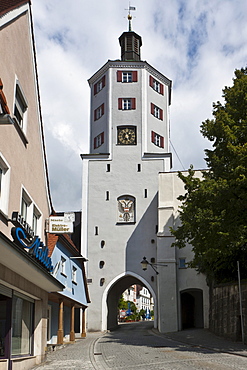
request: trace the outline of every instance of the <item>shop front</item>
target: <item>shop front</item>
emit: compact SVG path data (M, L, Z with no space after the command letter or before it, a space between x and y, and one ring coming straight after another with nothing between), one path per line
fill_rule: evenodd
M28 369L38 364L44 360L46 352L47 324L48 292L62 291L63 285L55 279L41 262L16 243L9 240L4 234L0 233L0 247L1 251L0 262L0 370L15 370Z

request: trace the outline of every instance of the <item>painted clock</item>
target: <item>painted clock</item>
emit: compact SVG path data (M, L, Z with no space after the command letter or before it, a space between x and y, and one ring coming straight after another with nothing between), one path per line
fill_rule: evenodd
M123 145L136 145L136 127L134 126L123 127L122 125L122 127L118 127L118 141L117 139L118 144Z

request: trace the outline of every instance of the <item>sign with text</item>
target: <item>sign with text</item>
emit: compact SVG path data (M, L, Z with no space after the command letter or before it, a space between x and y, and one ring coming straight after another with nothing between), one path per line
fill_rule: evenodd
M49 233L59 234L68 233L73 233L73 221L71 221L71 220L62 216L63 217L55 216L51 216L49 219Z

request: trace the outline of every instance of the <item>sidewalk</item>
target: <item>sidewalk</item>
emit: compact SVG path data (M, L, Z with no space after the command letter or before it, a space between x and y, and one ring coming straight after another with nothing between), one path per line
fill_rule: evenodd
M231 354L237 354L241 356L247 357L247 345L245 345L241 342L234 342L226 339L222 337L219 337L212 333L207 329L189 329L177 332L171 333L167 333L163 334L159 333L157 329L152 329L152 332L156 335L177 341L197 347L210 349Z

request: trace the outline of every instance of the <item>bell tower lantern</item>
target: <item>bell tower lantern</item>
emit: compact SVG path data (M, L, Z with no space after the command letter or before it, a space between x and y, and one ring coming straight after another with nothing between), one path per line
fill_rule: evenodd
M124 32L119 38L119 42L121 47L121 60L124 61L140 61L141 59L140 53L140 49L142 45L142 41L141 36L140 36L131 30L131 21L132 17L129 13L128 17L129 23L129 30L128 32Z

